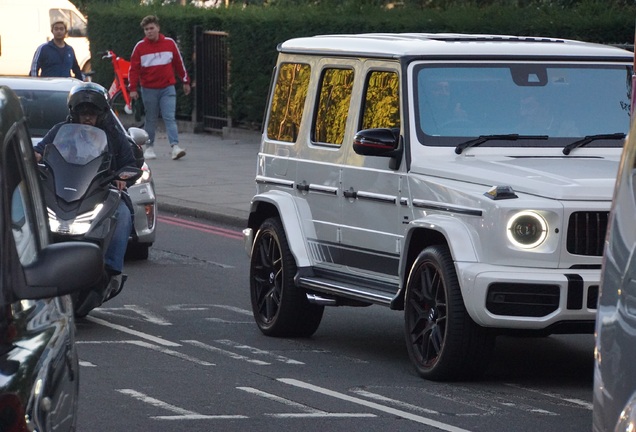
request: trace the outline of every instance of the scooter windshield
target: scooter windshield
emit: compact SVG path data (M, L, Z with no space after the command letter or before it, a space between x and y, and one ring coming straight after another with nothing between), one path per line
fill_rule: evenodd
M85 165L97 158L107 151L108 146L106 134L103 130L89 125L69 123L62 126L57 133L52 145L56 147L59 152L66 162L78 165Z

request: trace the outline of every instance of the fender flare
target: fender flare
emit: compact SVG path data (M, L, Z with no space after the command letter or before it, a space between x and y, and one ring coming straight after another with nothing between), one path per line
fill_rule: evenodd
M290 250L295 259L298 268L307 267L311 266L311 261L306 241L307 233L301 227L300 216L301 212L298 206L298 202L290 195L281 191L273 190L258 195L253 198L251 203L250 214L248 221L248 227L254 229L254 237L262 220L274 215L269 215L265 217L259 217L259 212L258 207L264 204L275 207L277 213L275 216L279 217L283 225ZM308 207L305 211L309 211Z
M410 222L405 234L404 251L402 255L401 273L405 278L408 273L406 258L413 239L418 232L422 230L426 230L435 231L445 238L454 261L457 262L478 262L478 252L472 236L468 226L461 221L454 217L440 214L434 214Z
M424 239L424 243L418 246L420 250L415 254L409 253L413 243L420 242L414 238L423 231L433 231L443 238L450 251L454 262L460 261L477 262L477 252L468 227L456 218L439 214L434 214L410 222L405 234L404 242L399 271L400 287L391 304L391 309L400 310L404 309L404 303L412 262L414 262L422 249L433 244L439 244L439 241L432 240L429 242Z

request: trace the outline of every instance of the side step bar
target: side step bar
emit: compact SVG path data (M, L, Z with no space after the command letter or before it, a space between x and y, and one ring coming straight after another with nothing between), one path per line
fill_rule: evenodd
M369 303L390 306L393 300L394 294L373 288L356 286L340 281L335 281L330 279L315 277L299 277L297 280L297 285L304 289L317 292ZM314 294L308 294L308 301L328 306L333 306L337 305L337 300L332 298L324 297Z

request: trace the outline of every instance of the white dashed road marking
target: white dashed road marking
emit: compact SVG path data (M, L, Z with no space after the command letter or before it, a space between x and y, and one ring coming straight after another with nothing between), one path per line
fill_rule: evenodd
M453 432L468 432L467 430L404 411L389 407L373 402L368 401L355 397L300 381L293 379L279 378L278 381L294 386L312 391L346 401L374 409L412 421L434 427L444 431Z
M268 399L299 410L304 411L304 413L288 413L266 414L265 415L278 418L294 418L317 417L346 418L377 417L373 414L365 413L332 413L316 409L300 403L250 387L237 387L237 389L242 390L254 395Z
M218 419L243 419L248 417L240 415L204 415L178 407L167 403L131 389L118 389L117 391L121 393L132 397L143 402L151 405L171 412L175 414L170 416L152 416L151 418L159 420L195 420Z

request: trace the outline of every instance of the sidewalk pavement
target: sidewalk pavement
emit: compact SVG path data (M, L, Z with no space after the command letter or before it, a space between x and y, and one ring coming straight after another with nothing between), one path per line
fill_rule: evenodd
M260 142L260 132L233 129L228 133L223 134L179 132L179 145L186 150L187 155L176 161L171 159L169 146L165 132L157 130L154 148L158 158L147 161L154 179L159 215L178 214L207 219L240 227L246 226L251 200L256 192L255 178L257 158Z

